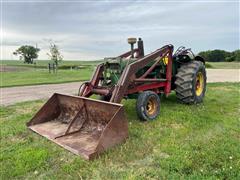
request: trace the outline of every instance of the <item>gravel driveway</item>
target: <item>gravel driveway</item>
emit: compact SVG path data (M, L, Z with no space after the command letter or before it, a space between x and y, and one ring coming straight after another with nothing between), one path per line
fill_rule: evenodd
M42 85L26 86L14 87L4 88L0 88L1 96L1 105L9 105L14 104L18 102L28 101L32 100L45 99L49 98L53 93L73 94L77 94L81 83L79 82L74 82L72 83L54 84Z
M240 69L207 69L207 82L240 82Z
M19 102L34 100L48 98L55 92L59 93L68 94L77 94L79 86L80 86L80 82L75 82L73 83L56 84L44 85L26 86L16 87L4 88L0 88L1 97L0 101L1 100L0 104L3 105L10 105ZM240 70L238 69L207 69L207 81L210 82L239 82L240 80Z

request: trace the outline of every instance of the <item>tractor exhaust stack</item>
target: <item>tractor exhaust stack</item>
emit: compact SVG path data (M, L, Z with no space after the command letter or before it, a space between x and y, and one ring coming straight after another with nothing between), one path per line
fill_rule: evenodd
M140 38L138 38L138 47L139 57L144 57L144 47L143 40Z

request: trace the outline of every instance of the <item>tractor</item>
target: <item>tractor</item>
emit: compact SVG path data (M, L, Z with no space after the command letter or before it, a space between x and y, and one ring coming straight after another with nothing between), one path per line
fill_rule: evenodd
M191 50L181 46L173 54L173 44L166 45L147 55L144 54L144 45L141 38L128 38L128 42L131 46L131 50L116 57L105 58L103 62L98 65L90 80L81 84L78 92L78 96L73 96L55 93L27 124L30 129L47 138L74 153L80 155L86 159L92 159L96 157L107 149L125 141L128 136L128 124L125 115L123 105L121 103L122 99L136 99L136 113L139 119L145 121L156 119L160 113L160 95L168 96L171 92L175 90L178 101L187 104L194 104L202 102L206 91L206 81L205 60L201 57L194 54ZM100 99L95 99L89 98L93 95L97 95ZM137 42L137 48L133 47Z

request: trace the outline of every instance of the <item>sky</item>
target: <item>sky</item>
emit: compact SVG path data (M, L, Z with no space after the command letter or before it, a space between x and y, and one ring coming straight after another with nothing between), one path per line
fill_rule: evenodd
M132 0L104 1L99 0L85 1L75 0L65 1L61 0L57 1L43 0L2 0L1 5L1 59L18 59L12 54L20 45L28 45L37 46L41 49L38 59L48 59L49 43L50 40L57 44L65 60L93 60L116 56L130 49L130 47L127 43L127 37L140 37L143 39L146 53L149 53L167 44L173 44L176 50L178 46L183 46L190 47L196 53L206 50L213 49L222 49L230 51L239 49L239 8L239 1L225 0L197 0L193 1L189 0L180 1L172 0L159 1L153 0L148 1L138 0Z

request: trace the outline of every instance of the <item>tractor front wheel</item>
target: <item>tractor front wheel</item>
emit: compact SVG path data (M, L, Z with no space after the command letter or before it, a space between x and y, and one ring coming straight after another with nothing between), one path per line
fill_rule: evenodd
M206 87L206 72L205 67L203 63L199 61L192 61L192 62L182 65L178 70L178 72L176 76L176 82L175 80L176 90L175 88L177 98L180 102L188 104L191 104L198 103L202 102L205 95Z
M160 100L159 95L152 91L145 91L141 93L140 93L137 100L136 104L136 108L137 114L140 119L144 121L147 120L153 120L157 118L157 117L160 113Z

